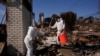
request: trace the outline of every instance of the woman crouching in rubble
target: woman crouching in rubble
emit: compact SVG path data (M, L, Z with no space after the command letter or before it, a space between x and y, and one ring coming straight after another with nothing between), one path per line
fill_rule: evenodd
M35 55L36 49L36 36L39 35L43 36L45 34L43 32L39 31L38 30L36 26L34 25L30 26L29 25L28 31L24 40L25 45L27 49L27 53L26 56L32 56L34 52Z

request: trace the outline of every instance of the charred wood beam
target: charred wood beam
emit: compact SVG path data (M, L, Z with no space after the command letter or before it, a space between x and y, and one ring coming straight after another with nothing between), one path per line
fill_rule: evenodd
M29 12L32 12L32 4L28 1L30 0L23 0L23 3L22 3L26 8Z
M7 0L0 0L0 4L1 3L5 5Z

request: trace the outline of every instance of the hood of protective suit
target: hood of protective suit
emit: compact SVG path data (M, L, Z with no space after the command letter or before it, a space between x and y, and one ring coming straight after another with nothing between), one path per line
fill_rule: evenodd
M57 28L58 31L62 31L64 29L65 25L63 22L62 18L61 18L50 28Z
M30 26L29 26L28 30L27 35L31 35L34 29L34 27Z
M30 26L29 25L29 29L34 29L34 27Z

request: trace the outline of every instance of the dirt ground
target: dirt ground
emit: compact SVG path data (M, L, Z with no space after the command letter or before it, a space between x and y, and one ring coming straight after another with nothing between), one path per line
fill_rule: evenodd
M71 49L68 49L62 48L60 49L59 49L63 56L73 56L73 53Z
M73 53L71 49L65 49L61 48L63 49L59 49L60 51L63 55L61 56L84 56L84 55L81 54L75 55L74 51ZM98 51L96 51L96 52L92 54L87 54L89 55L85 54L85 56L88 56L100 56L100 50Z

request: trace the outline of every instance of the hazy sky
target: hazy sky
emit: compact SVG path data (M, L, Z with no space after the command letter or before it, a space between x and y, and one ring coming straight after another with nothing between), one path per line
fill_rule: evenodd
M4 5L0 4L0 24L1 22L6 10Z
M33 12L34 12L36 17L34 18L38 19L39 15L40 12L44 12L44 17L52 17L50 16L54 13L59 15L61 12L65 12L72 11L76 13L78 17L81 16L87 17L89 15L96 13L98 10L99 4L99 0L34 0L33 3Z
M32 3L33 7L33 12L35 13L35 17L38 21L39 15L39 13L43 12L44 13L44 17L52 17L50 16L54 13L58 15L62 12L65 12L72 11L76 13L78 17L82 16L87 17L89 15L96 13L99 9L98 10L99 4L99 0L33 0L33 5ZM2 18L5 12L5 8L1 3L0 6L0 19L1 17ZM1 19L0 20L1 22Z

